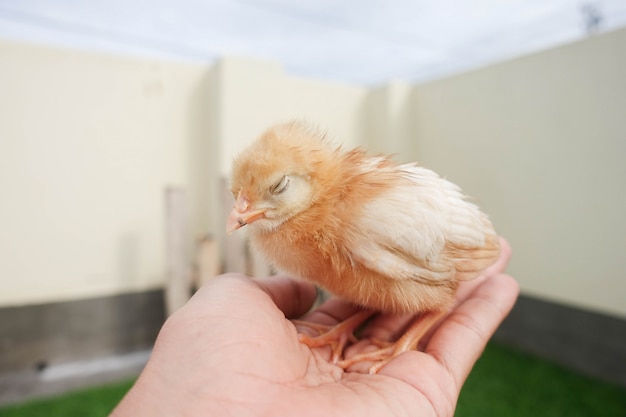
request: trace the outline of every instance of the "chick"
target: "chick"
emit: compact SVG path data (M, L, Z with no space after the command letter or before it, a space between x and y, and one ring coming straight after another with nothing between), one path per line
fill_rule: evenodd
M330 144L323 133L298 121L272 126L234 160L231 189L236 201L227 221L227 230L231 232L249 224L251 245L277 268L291 275L312 281L339 297L364 308L352 318L316 338L301 336L301 340L311 346L334 343L334 360L338 361L355 328L377 311L388 313L430 313L413 325L394 345L338 363L345 368L359 360L379 360L369 371L375 372L392 358L409 349L414 349L422 336L452 304L459 281L472 279L499 257L499 240L488 217L464 196L458 187L429 170L414 164L397 164L390 157L378 155L372 156L359 149L345 151Z

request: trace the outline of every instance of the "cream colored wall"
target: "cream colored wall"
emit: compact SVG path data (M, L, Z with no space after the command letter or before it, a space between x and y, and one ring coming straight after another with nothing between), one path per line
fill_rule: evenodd
M626 29L577 43L433 83L416 87L412 103L416 138L419 143L417 159L463 186L490 214L500 232L509 239L514 249L510 271L520 282L524 293L626 317L626 219L626 52Z
M365 88L288 77L278 64L226 57L215 67L131 58L2 41L0 45L0 185L3 191L0 222L0 306L65 300L162 287L166 277L164 192L167 186L185 187L190 210L190 248L192 240L208 232L218 236L223 235L220 184L229 171L231 158L270 124L294 118L305 118L337 134L338 142L354 144L358 141Z
M192 207L203 209L198 193L201 186L193 176L202 164L195 156L201 140L207 140L207 94L210 70L203 66L135 59L2 41L0 45L0 188L0 305L45 302L109 294L162 286L164 274L164 188L169 185L187 186ZM193 212L194 220L201 217Z
M229 175L231 159L249 143L272 124L293 119L303 119L331 132L338 143L348 146L357 146L362 135L361 124L363 117L363 102L368 92L367 88L300 78L287 75L281 66L273 62L256 61L239 58L225 58L219 62L216 69L219 79L220 102L219 113L219 135L221 139L221 174Z
M394 80L383 86L374 88L370 91L366 100L365 113L363 121L364 129L363 142L371 152L395 155L395 159L401 162L413 162L417 151L417 144L413 124L414 114L412 105L412 99L415 86L405 82Z
M623 30L423 86L396 81L374 89L292 77L275 63L227 57L214 67L120 57L0 41L0 185L3 191L0 217L0 305L54 301L162 287L165 278L163 189L171 184L187 187L191 209L192 235L208 232L223 236L221 180L229 173L232 157L271 123L302 117L327 129L337 142L349 146L364 144L374 151L398 153L398 160L416 160L460 184L492 217L499 231L512 242L515 252L511 268L525 293L626 317L626 291L624 287L626 222L621 218L626 211L625 116L626 31Z

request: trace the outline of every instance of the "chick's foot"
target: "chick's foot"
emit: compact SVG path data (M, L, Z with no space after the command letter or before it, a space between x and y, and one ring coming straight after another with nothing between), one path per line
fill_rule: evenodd
M336 364L343 359L343 353L348 343L355 343L357 339L354 334L355 330L374 314L376 311L362 310L335 325L326 325L298 320L291 321L298 327L306 327L315 330L319 333L317 336L311 336L301 333L297 334L300 342L312 348L326 346L330 346L332 350L331 363Z
M338 361L337 365L346 370L353 365L362 362L374 362L369 369L369 374L375 374L392 360L401 354L408 351L416 349L419 342L424 336L439 320L444 314L444 312L430 312L414 321L407 330L396 342L392 343L371 339L371 343L379 347L379 349L372 351L360 353L345 359Z

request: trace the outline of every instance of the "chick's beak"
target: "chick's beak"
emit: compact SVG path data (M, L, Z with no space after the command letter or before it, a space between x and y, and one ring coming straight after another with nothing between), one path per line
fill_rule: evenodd
M265 218L265 209L255 210L251 209L250 201L239 193L239 194L233 208L230 213L227 220L227 233L231 233L238 229L259 219Z

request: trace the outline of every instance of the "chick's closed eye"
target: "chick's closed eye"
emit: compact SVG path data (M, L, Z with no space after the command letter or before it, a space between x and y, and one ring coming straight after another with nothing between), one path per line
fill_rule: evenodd
M290 180L288 176L284 175L278 182L271 186L269 190L271 195L276 195L280 194L286 190L289 185Z

